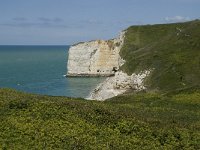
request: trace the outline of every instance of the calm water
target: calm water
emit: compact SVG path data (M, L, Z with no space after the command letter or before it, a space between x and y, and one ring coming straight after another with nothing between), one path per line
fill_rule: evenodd
M22 91L40 94L59 96L82 97L86 97L95 86L103 80L103 78L66 78L62 75L65 75L67 71L66 64L67 66L67 59L69 46L0 46L0 87L7 87L16 89Z

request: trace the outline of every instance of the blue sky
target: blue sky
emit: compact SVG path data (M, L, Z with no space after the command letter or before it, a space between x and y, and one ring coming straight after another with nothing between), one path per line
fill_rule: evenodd
M72 44L77 42L98 39L109 39L117 36L120 31L131 25L165 23L186 21L200 18L200 0L0 0L0 45L63 45Z

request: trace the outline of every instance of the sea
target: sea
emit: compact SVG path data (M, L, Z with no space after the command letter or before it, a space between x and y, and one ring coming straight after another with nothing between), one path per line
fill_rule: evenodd
M57 96L78 97L84 98L88 96L91 91L101 82L106 78L90 77L70 77L66 78L65 75L67 72L67 66L68 54L69 46L21 46L0 46L0 88L12 88L21 91L38 94L47 95Z

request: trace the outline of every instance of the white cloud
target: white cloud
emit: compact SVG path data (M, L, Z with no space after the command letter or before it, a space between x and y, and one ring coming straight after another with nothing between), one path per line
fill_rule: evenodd
M179 16L175 16L173 17L165 17L165 21L170 22L182 22L188 21L192 20L188 17Z

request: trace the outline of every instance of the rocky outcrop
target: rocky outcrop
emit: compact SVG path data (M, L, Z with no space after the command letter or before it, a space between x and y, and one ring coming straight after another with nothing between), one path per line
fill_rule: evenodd
M120 72L115 73L115 76L111 77L109 77L102 83L95 88L91 93L87 99L92 100L100 100L100 101L116 96L124 93L130 90L139 91L146 89L145 85L144 84L144 79L150 74L150 70L146 70L148 71L144 71L138 74L133 74L130 76L129 77L126 73Z
M123 45L125 32L122 32L118 38L111 40L106 41L102 40L91 41L89 42L79 43L70 47L69 52L68 60L68 64L67 68L68 68L67 76L112 76L107 78L104 82L97 86L91 93L87 99L96 100L104 100L124 93L130 90L140 91L145 89L144 83L144 79L149 75L150 71L144 71L138 74L133 74L129 76L121 71L119 71L119 67L123 65L126 62L120 57L119 53Z
M99 40L81 43L71 46L69 50L68 62L67 71L68 69L67 76L110 76L114 75L115 71L119 69L119 66L123 64L123 60L121 58L119 54L121 48L123 44L124 36L124 32L122 32L118 38L111 40L106 41L102 40Z

